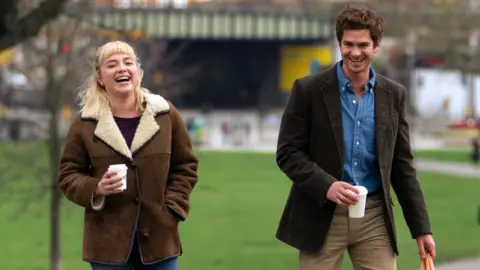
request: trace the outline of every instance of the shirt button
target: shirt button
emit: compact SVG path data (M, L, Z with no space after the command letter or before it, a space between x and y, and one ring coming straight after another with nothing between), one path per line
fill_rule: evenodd
M357 166L357 162L354 162L354 166Z
M359 145L359 142L357 140L356 144Z
M356 100L353 100L353 104L356 104Z
M361 123L360 121L357 122L359 126Z

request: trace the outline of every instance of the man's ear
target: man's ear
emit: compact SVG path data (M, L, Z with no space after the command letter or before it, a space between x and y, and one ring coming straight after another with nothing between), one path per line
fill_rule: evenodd
M380 38L377 42L376 47L375 44L373 50L375 54L376 53L377 53L380 47L381 41L381 40Z

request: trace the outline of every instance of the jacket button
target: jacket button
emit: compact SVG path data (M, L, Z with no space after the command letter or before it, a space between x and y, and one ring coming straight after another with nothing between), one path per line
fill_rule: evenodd
M134 200L135 204L137 204L137 206L140 202L139 198L137 196Z
M136 166L136 165L135 161L131 161L130 163L130 167L133 168L137 167Z
M142 235L144 238L148 238L149 236L149 234L148 233L144 231L143 233L142 231Z

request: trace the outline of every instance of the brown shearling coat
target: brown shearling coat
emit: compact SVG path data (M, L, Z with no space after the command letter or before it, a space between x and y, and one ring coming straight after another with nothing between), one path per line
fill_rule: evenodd
M186 219L189 212L189 196L197 181L197 171L198 161L192 150L190 138L180 115L173 105L158 95L145 94L145 110L142 115L130 149L128 147L110 111L106 110L100 113L87 108L74 120L67 136L63 154L61 158L58 185L69 200L85 208L83 246L83 257L85 261L116 265L125 263L131 251L136 232L144 264L153 263L181 254L182 250L178 229L178 222ZM128 165L127 180L127 188L123 193L93 198L94 189L111 164L124 164Z

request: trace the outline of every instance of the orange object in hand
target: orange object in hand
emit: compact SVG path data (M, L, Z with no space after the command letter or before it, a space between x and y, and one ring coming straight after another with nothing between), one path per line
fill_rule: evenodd
M428 254L427 254L425 258L421 260L421 263L420 270L435 270L435 269L432 257Z

